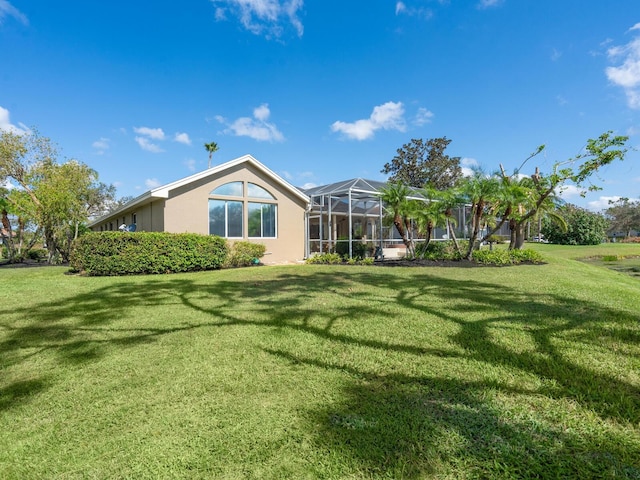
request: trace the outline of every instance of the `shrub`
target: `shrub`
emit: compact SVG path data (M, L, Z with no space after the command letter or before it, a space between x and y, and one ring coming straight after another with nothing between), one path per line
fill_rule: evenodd
M338 264L342 263L342 256L337 253L324 253L322 254L314 255L306 259L306 263L311 264Z
M536 251L528 249L516 250L507 250L503 249L489 250L478 250L473 252L473 259L478 263L488 265L512 265L526 262L537 263L542 263L542 257L540 253Z
M226 241L221 237L185 233L177 234L158 232L113 232L89 233L76 239L72 245L70 264L72 270L86 274L99 276L116 275L174 273L221 268L227 256L228 248Z
M415 250L417 258L429 260L459 260L462 256L456 251L454 242L450 240L445 241L431 241L426 246L424 242L417 245ZM465 248L462 242L459 242L462 251L464 252Z
M335 246L335 252L345 258L349 258L349 242L348 237L340 237L337 242ZM366 244L359 241L354 240L352 243L352 257L357 258L363 258L366 256L367 246Z
M265 255L266 249L266 245L244 241L237 241L232 244L228 255L224 265L226 267L244 267L259 264L261 258Z
M27 257L32 260L38 261L38 262L42 261L47 258L48 254L47 250L43 248L33 248L35 249L30 249L27 253Z

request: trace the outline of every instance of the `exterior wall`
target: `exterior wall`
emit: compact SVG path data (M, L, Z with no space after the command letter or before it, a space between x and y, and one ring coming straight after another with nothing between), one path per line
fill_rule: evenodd
M209 177L172 190L169 198L165 201L164 214L164 231L178 233L187 232L209 234L209 210L208 201L212 190L228 182L241 181L254 183L271 193L277 201L277 238L259 238L251 239L247 237L248 227L248 217L244 214L244 240L256 242L266 245L267 254L262 259L263 263L268 264L284 263L301 261L304 257L305 229L305 215L306 203L291 193L288 189L263 175L261 171L248 164L242 164L235 167L225 170L218 175ZM245 200L245 214L247 209Z
M93 231L101 231L101 226L103 230L108 230L111 223L113 226L113 230L118 230L118 227L123 224L129 225L134 223L132 215L135 214L136 218L136 231L164 231L164 200L161 199L144 205L139 205L133 208L120 212L115 216L106 217L103 221L91 227Z

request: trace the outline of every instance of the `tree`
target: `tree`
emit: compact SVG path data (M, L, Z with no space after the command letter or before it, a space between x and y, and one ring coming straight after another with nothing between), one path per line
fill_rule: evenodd
M440 190L453 187L462 175L460 164L460 157L450 157L443 152L452 141L445 137L426 140L426 142L421 139L413 139L397 151L397 155L390 162L385 164L381 172L387 174L391 174L390 181L399 182L412 187L421 188L428 186Z
M507 175L501 165L501 191L494 200L493 210L499 219L494 229L486 234L478 243L480 243L497 231L504 222L509 222L511 233L510 249L522 249L526 236L526 226L529 221L537 217L539 213L553 209L554 202L550 201L565 183L570 182L582 189L582 196L588 191L601 190L599 186L590 183L591 176L604 166L616 160L623 160L628 149L625 144L629 137L623 136L613 136L611 132L607 132L594 139L589 139L582 153L564 162L555 163L550 174L544 176L537 167L534 174L529 177L521 177L520 171L526 162L543 151L544 146L538 147L537 151L530 155L512 175ZM575 168L570 166L578 162L582 162Z
M493 214L497 201L497 195L500 187L500 183L497 177L483 175L482 172L475 172L473 176L464 178L461 182L460 188L466 203L471 206L471 232L469 240L469 245L464 258L471 260L474 249L478 249L481 242L491 235L487 234L481 239L479 238L481 229L490 224L494 223L495 216Z
M81 226L93 214L104 210L104 204L111 200L115 192L114 188L99 182L97 172L75 159L62 164L57 163L57 150L48 138L41 136L35 131L28 135L19 135L9 132L0 132L0 181L5 182L8 178L20 186L20 201L12 200L11 195L5 197L17 210L17 214L30 218L42 229L49 254L50 263L59 253L64 261L68 260L70 246L73 239L78 236Z
M411 189L399 182L392 182L386 187L381 190L381 198L386 208L392 216L394 225L403 242L407 249L409 255L414 257L415 251L411 225L411 218L415 211L415 206L412 200L407 198L411 193Z
M208 151L209 155L208 169L209 168L211 168L212 155L216 152L219 148L216 142L211 142L209 143L205 143L204 146L207 151Z
M624 232L626 238L631 237L631 230L640 231L640 201L631 201L627 198L621 198L614 202L612 201L608 202L611 206L605 210L605 214L610 222L610 229L615 232Z
M568 204L559 208L559 212L565 220L566 224L565 230L547 219L544 220L543 225L542 232L549 241L553 243L569 245L598 245L606 239L606 231L609 224L605 217L601 214L592 212L574 205Z

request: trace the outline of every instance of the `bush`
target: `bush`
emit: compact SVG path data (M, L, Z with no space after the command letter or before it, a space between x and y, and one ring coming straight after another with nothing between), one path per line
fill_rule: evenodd
M342 256L337 253L324 253L322 254L314 255L306 259L307 264L342 264Z
M415 250L416 258L430 260L461 260L461 255L456 251L454 242L451 239L446 241L432 241L425 245L425 243L420 243L417 245ZM459 241L459 244L462 252L465 252L465 246L469 244L467 242Z
M227 258L228 248L225 239L213 236L184 233L178 234L159 232L113 232L89 233L78 238L72 243L70 266L73 271L96 276L170 273L217 269L221 268Z
M47 258L48 254L47 250L42 248L38 248L36 249L31 249L27 252L27 256L29 259L34 260L39 262Z
M349 242L348 237L340 237L337 242L335 246L335 252L345 258L349 258ZM357 258L363 258L366 256L367 246L366 244L356 240L352 241L352 257Z
M260 258L261 258L265 255L266 247L264 244L259 244L246 241L237 241L232 244L229 253L225 262L224 267L243 267L260 264Z
M507 250L503 249L489 250L478 250L473 252L473 260L480 264L491 265L509 265L518 264L526 262L535 263L542 263L543 259L540 253L536 251L528 249L516 250Z

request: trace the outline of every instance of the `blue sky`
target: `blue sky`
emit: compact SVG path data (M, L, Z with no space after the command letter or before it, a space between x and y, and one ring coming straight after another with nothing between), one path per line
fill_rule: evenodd
M511 171L542 143L548 148L522 171L531 174L535 166L547 173L555 163L579 154L587 140L609 130L630 137L629 145L640 146L640 3L636 0L599 1L591 0L322 0L210 0L138 2L115 0L109 2L24 0L0 0L0 128L23 132L34 126L61 146L63 158L78 158L99 172L101 181L116 184L120 196L137 194L207 168L208 155L202 144L214 141L220 146L213 159L215 165L248 153L297 186L319 185L355 177L384 180L380 170L402 145L414 138L448 137L452 141L446 153L462 157L465 167L478 166L491 173L501 164ZM570 188L564 194L568 201L594 209L603 208L610 197L640 198L640 151L631 151L624 162L602 169L598 183L605 188L582 199Z

